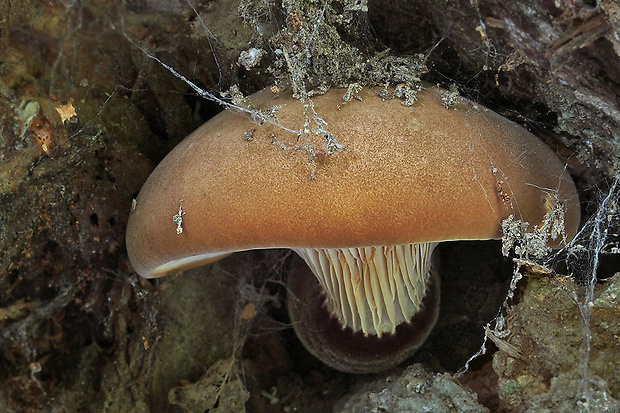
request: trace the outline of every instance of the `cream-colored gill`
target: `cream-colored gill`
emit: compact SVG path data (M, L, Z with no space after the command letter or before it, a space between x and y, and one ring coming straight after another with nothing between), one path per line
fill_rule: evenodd
M361 331L366 335L376 335L380 337L385 333L394 333L397 326L404 322L408 322L419 309L425 295L431 268L431 255L437 243L420 243L415 244L334 249L294 249L304 259L316 277L323 290L326 307L340 322L344 328L349 327L355 332Z

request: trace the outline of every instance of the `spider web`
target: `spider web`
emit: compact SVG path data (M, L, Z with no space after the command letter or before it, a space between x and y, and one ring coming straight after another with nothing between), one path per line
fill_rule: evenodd
M590 216L574 238L561 249L544 255L532 256L529 244L541 234L529 233L533 236L516 239L505 232L504 241L505 255L512 247L517 253L514 271L507 296L497 316L485 326L485 336L480 350L469 359L456 376L462 376L469 368L472 361L487 352L487 339L491 339L500 349L517 358L521 357L520 350L502 339L511 334L506 329L505 313L510 306L519 282L525 273L549 276L555 276L554 268L561 262L565 263L569 275L576 282L568 284L572 294L573 302L581 315L583 336L580 348L579 369L581 375L578 392L575 396L576 403L584 408L603 407L598 392L603 391L590 373L590 360L592 345L593 304L595 297L595 287L599 279L599 268L602 255L620 254L620 212L618 208L620 201L620 179L616 178L606 191L600 190L595 212ZM554 210L547 213L547 223L553 218ZM617 406L616 401L610 398L609 406Z

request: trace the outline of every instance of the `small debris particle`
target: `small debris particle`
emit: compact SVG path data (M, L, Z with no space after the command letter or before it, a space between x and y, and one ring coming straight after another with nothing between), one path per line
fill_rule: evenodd
M413 86L408 84L401 83L401 84L396 85L395 90L391 93L391 97L401 99L401 104L408 107L412 106L417 100L417 94L420 90L420 86L418 85Z
M232 85L228 90L222 93L223 97L230 99L230 101L234 106L238 106L244 108L253 108L252 102L245 96L243 94L240 90L238 85Z
M523 360L524 358L520 350L515 346L502 339L491 330L488 325L484 327L485 333L493 342L497 346L500 351L507 353L510 357Z
M78 117L75 109L73 105L73 101L71 99L67 104L58 106L55 109L59 115L63 123L78 123Z
M343 100L341 105L339 106L343 106L348 103L354 98L362 102L362 98L359 94L363 88L361 84L357 83L352 83L350 84L349 84L345 93L343 96Z
M245 132L244 135L244 139L249 142L253 140L254 129L252 129L250 130Z
M499 86L499 76L501 72L509 72L513 70L517 67L526 62L526 58L524 52L521 50L516 50L511 53L506 62L499 66L495 75L495 82L496 86Z
M369 9L368 8L368 1L366 0L356 0L345 5L345 10L347 11L351 11L367 13Z
M173 222L177 224L177 228L176 231L177 235L181 235L183 232L182 224L183 220L182 216L186 214L182 210L182 204L183 200L181 199L178 213L172 217Z
M34 117L30 122L29 127L32 134L35 142L38 147L42 151L46 154L49 155L53 146L53 142L54 132L52 127L46 117L42 116Z
M38 362L31 362L29 366L32 375L40 372L42 371L42 367L40 363Z
M260 394L267 399L268 399L271 405L275 405L279 403L280 399L276 396L277 392L277 388L273 387L271 390L271 393L269 393L264 390L261 391Z
M239 65L243 66L247 71L259 64L262 58L266 53L263 49L253 48L249 49L241 52L239 56L238 61Z
M184 381L178 386L171 389L168 394L168 399L170 403L180 406L182 411L195 412L209 411L214 412L243 412L245 403L250 396L234 367L235 358L224 360L219 360L209 368L199 381L192 383Z
M249 320L254 318L256 314L256 306L253 302L249 302L242 308L240 316L241 320Z
M452 83L449 87L449 90L447 90L441 93L440 97L442 101L443 106L447 109L456 103L459 96L458 88L457 88L456 84Z
M518 258L514 258L513 261L517 265L519 270L525 275L531 277L539 278L544 276L549 277L556 276L555 271L552 269L529 260L526 260Z

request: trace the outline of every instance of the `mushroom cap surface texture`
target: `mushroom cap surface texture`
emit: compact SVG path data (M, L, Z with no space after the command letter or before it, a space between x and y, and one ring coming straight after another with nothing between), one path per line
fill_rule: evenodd
M463 98L447 108L443 106L440 87L425 87L412 107L402 106L400 99L381 99L380 88L363 88L357 98L343 104L344 89L330 89L326 94L312 98L315 114L326 122L325 127L345 149L328 153L323 135L314 133L313 109L291 96L290 90L276 93L266 89L249 97L255 109L268 110L278 105L274 113L278 123L290 129L310 131L299 136L268 122L258 125L248 115L230 109L218 114L177 145L156 168L140 191L129 219L126 239L128 254L133 267L142 277L157 277L176 270L213 261L235 251L270 248L341 248L445 241L501 238L501 221L511 215L532 225L541 225L545 215L559 202L565 213L566 238L571 239L577 231L580 217L578 198L574 184L561 161L544 143L520 126L479 105Z

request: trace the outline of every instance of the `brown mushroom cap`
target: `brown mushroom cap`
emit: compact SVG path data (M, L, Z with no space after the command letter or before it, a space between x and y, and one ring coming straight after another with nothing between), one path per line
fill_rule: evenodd
M363 101L353 100L343 105L344 90L333 89L312 99L317 114L328 123L325 127L347 149L328 155L322 137L311 134L297 136L269 123L257 125L247 115L229 110L219 114L182 141L158 166L143 186L129 220L127 231L127 248L133 268L143 277L157 277L171 271L211 261L235 251L264 248L337 248L459 240L501 238L501 221L511 215L533 225L540 225L545 214L559 201L565 209L565 223L568 240L576 234L580 215L575 187L563 164L548 147L526 130L489 110L464 99L446 109L442 104L439 88L430 87L418 93L418 101L411 107L404 107L398 99L381 100L378 88L365 88L359 94ZM303 104L288 92L275 93L265 89L251 96L251 101L259 109L281 106L275 113L280 124L292 129L302 129L305 119ZM311 141L315 152L311 163L308 151L302 148L307 138ZM182 218L182 234L172 217L180 213Z

